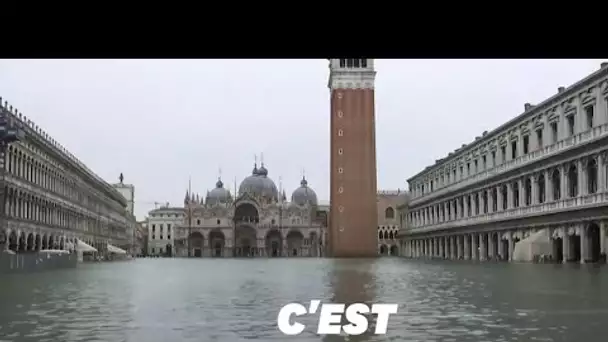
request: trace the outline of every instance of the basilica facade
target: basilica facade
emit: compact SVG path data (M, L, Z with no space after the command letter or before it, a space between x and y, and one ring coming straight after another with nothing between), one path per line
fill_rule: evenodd
M215 187L203 197L188 191L185 196L183 208L162 208L154 210L150 218L152 241L150 248L157 248L156 253L160 252L176 256L189 257L320 257L325 255L327 213L319 208L316 194L303 176L299 187L295 189L288 200L285 191L279 191L275 183L268 175L268 169L262 164L259 168L255 165L252 173L241 182L236 195L225 188L221 178L216 182ZM160 216L174 223L160 223L157 228L153 218ZM155 247L156 236L160 237L161 242ZM163 238L173 235L169 240Z

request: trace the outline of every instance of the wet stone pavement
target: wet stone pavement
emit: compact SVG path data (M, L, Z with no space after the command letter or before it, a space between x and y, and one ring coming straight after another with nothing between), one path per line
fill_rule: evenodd
M421 261L392 258L372 260L311 259L140 259L135 261L82 265L75 269L32 274L0 276L0 341L89 341L165 342L170 341L409 341L605 341L608 334L608 268L594 265L549 265ZM282 336L276 325L277 314L284 304L297 301L306 305L313 299L329 302L400 303L399 312L390 318L387 336L367 335L355 337L317 336L316 331L318 314L300 319L308 327L301 335L294 337Z

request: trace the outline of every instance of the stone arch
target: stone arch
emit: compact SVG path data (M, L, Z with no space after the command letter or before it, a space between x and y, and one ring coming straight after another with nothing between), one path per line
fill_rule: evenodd
M211 256L216 257L220 257L224 256L225 241L226 241L224 233L219 229L215 229L211 231L210 230L208 238L209 244L211 251Z
M282 255L283 244L282 240L282 236L280 232L276 229L270 229L266 235L265 240L265 244L267 251L267 256L274 257L278 257Z
M395 214L395 210L391 207L390 206L385 209L385 218L388 219L394 219Z
M21 231L19 234L19 240L18 244L19 244L18 250L19 252L23 252L27 250L27 239L26 235L24 231Z
M9 245L9 249L14 252L17 252L19 248L19 242L17 233L14 229L13 231L9 231L8 241Z
M592 222L586 227L587 231L586 237L587 237L588 254L584 257L586 262L592 262L594 263L599 262L602 256L601 253L601 239L600 226L596 222Z
M188 241L190 242L191 253L196 257L202 257L203 251L204 242L204 238L203 234L197 231L191 233L188 237Z
M291 230L286 237L287 247L289 256L302 256L302 250L304 237L302 233L298 230Z
M35 250L35 237L33 233L29 233L27 236L26 243L26 249L27 251L31 251Z
M257 247L257 235L256 231L254 227L248 224L238 224L235 230L235 236L234 238L236 251L235 256L248 257L253 256Z
M238 223L259 223L259 212L257 208L253 203L249 202L242 202L236 207L234 215L234 221Z
M399 250L398 246L393 244L390 248L389 253L392 256L398 256L399 254Z
M383 237L384 239L388 239L388 232L385 230L383 233Z
M379 253L381 256L385 256L388 255L389 250L388 249L387 245L383 244L382 244L379 249Z

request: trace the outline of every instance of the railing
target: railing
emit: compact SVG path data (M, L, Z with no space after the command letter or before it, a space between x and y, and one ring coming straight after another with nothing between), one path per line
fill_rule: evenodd
M469 186L493 176L504 173L551 156L559 154L570 149L603 137L608 136L608 124L604 124L595 127L585 132L574 135L550 145L508 161L502 163L489 169L465 178L456 183L452 183L437 190L411 199L410 202L410 208L419 204L458 190Z
M507 220L518 218L523 218L540 214L545 214L576 209L582 209L586 207L590 207L608 204L608 192L598 193L585 195L573 198L568 198L550 202L528 206L515 208L463 218L435 224L430 224L423 226L409 229L401 233L402 234L431 232L432 231L471 226L491 222Z

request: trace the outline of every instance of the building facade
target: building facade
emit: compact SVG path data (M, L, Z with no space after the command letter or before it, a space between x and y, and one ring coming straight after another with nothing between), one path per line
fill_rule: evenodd
M7 146L2 156L2 165L0 177L3 203L0 213L0 248L20 253L37 251L45 249L74 249L79 239L96 248L102 253L106 252L108 244L123 247L128 244L127 228L133 223L125 209L127 204L125 198L109 184L89 169L66 149L26 117L19 113L6 103L0 105L0 115L23 131L24 135L22 139Z
M319 207L316 194L304 177L301 181L300 186L294 190L289 202L284 191L279 191L273 180L268 175L268 169L262 164L259 168L255 165L251 175L245 178L238 188L238 194L236 198L224 185L220 178L216 183L215 187L203 197L187 191L184 201L184 208L162 208L151 211L148 224L149 243L148 248L150 254L158 254L191 257L320 257L326 254L327 211Z
M375 80L374 59L330 59L329 65L330 73L329 80L331 116L330 121L330 205L331 203L329 237L331 257L373 257L379 255L376 240L377 232L374 228L377 222L376 190L377 186L375 132L375 95L374 90Z
M169 256L173 256L173 249L175 237L175 228L181 225L184 221L185 215L184 208L164 206L149 212L147 222L147 232L148 242L146 247L147 249L147 255Z
M526 104L523 113L491 132L485 132L468 145L464 145L408 180L411 194L407 215L408 225L401 233L403 254L410 257L432 257L481 260L495 259L512 260L519 245L534 239L536 246L548 245L545 256L557 261L570 262L596 262L606 253L606 231L608 224L607 162L608 142L608 66L605 62L599 70L568 88L560 87L555 95L537 105Z
M377 193L377 243L377 250L379 255L384 256L399 256L399 244L398 235L401 226L399 208L403 203L407 201L407 193L400 190L384 190Z

